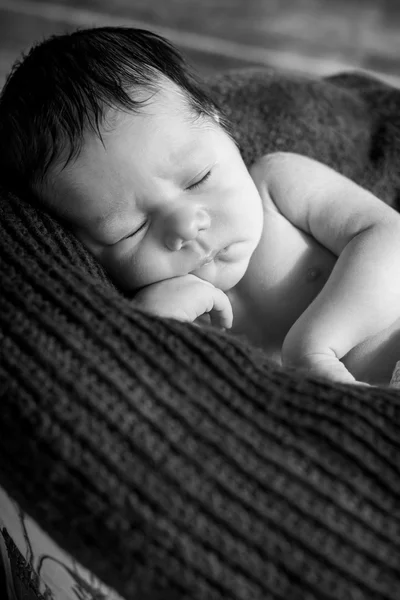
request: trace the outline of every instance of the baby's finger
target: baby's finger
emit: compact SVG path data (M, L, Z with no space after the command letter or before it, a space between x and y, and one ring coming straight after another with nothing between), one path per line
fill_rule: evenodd
M356 384L357 382L354 377L346 368L341 362L337 361L337 362L330 364L319 363L309 369L307 373L322 377L338 383L347 383Z
M232 327L233 319L233 313L231 304L226 294L219 289L214 287L213 292L213 307L209 313L212 325L223 328L228 329Z

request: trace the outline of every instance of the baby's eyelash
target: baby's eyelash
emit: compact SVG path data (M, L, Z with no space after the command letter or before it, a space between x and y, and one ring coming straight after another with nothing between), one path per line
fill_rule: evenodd
M147 220L145 220L137 229L123 238L123 240L128 239L132 237L138 233L146 226L147 222Z
M197 188L204 183L205 183L210 176L211 174L211 168L199 181L193 184L186 189L191 190L192 190Z

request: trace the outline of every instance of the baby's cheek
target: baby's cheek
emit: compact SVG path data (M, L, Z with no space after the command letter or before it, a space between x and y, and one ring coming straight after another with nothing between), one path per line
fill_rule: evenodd
M103 248L98 257L99 261L115 284L123 290L131 290L134 285L133 269L130 263L129 256L126 252L121 251L121 248L118 248L119 243L114 246Z
M123 290L133 292L152 283L160 280L169 278L168 273L164 274L163 262L155 251L148 252L142 247L132 248L132 244L129 244L129 239L108 249L103 253L103 266L117 285Z

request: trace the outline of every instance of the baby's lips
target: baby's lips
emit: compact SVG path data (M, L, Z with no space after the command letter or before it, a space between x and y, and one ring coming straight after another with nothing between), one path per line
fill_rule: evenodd
M196 268L200 268L206 265L211 263L214 259L218 253L219 252L215 250L209 252L201 258Z
M218 257L218 258L222 258L228 253L230 246L231 245L229 245L217 250L213 250L206 253L200 260L196 269L200 268L209 264Z

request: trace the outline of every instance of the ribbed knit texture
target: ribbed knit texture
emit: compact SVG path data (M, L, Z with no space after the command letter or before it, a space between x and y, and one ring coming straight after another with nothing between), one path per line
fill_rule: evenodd
M79 243L51 218L4 192L0 201L1 355L0 484L61 546L129 600L163 599L196 600L400 600L400 393L392 390L335 385L306 379L270 366L261 352L228 334L149 316L121 295ZM379 147L379 165L365 140L373 140L373 130L379 119L357 93L326 83L291 82L276 92L277 79L255 75L241 88L247 74L237 75L212 84L226 108L236 115L236 130L248 163L260 151L267 128L272 140L284 139L287 146L296 124L293 149L306 148L307 133L317 126L314 137L309 132L308 149L315 144L330 163L348 153L351 174L368 178L369 184L386 190L389 202L394 196L395 167L390 162L394 154L388 146ZM314 108L296 117L300 91ZM246 131L252 107L257 130ZM238 119L237 103L240 99L244 121ZM334 118L335 105L343 114ZM318 118L319 99L323 108Z

